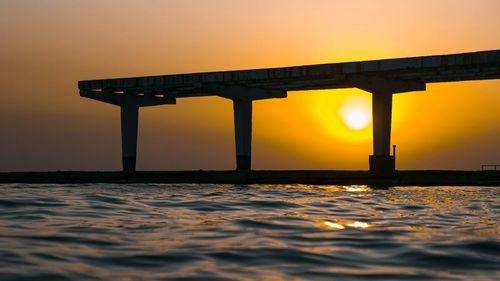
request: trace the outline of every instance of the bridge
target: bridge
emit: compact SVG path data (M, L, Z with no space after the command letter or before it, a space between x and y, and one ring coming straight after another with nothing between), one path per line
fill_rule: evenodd
M289 91L297 91L348 88L356 88L372 93L373 145L373 155L369 156L369 170L376 174L385 174L395 171L395 156L390 154L391 134L392 98L394 94L417 91L425 91L427 83L493 79L500 79L500 50L467 53L341 63L335 63L277 68L197 73L140 77L78 81L80 96L115 105L121 108L122 162L124 171L135 171L136 163L138 116L140 107L175 104L177 98L216 96L232 100L234 112L234 123L236 154L236 170L251 170L252 112L252 101L275 98L286 98Z

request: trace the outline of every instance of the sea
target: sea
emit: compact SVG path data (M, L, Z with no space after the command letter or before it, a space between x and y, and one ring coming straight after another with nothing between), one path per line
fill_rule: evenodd
M141 280L500 280L500 187L456 186L426 187L394 187L377 189L366 186L292 185L137 184L1 184L0 189L0 280L118 280L122 281Z

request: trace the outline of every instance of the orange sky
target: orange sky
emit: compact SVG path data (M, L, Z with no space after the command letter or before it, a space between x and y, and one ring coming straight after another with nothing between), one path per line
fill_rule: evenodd
M117 170L121 168L119 111L117 107L79 97L76 84L78 80L297 65L466 52L500 48L500 0L409 0L405 1L265 0L183 0L115 1L65 0L2 0L0 7L0 171L41 170ZM398 145L398 169L479 169L482 163L500 164L500 80L430 84L427 91L396 95L394 101L392 142ZM370 95L355 89L325 91L292 92L287 99L254 102L253 169L368 169L368 155L372 153L371 126L358 130L348 129L339 112L349 99L370 101ZM231 102L221 97L178 99L178 104L142 109L140 117L138 160L138 170L230 169L234 167L234 146Z

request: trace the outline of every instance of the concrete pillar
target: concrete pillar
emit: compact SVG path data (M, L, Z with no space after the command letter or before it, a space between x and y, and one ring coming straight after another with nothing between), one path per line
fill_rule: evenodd
M392 94L382 93L373 93L372 96L372 109L373 131L373 149L374 155L378 156L385 155L383 156L390 155L391 124L392 110Z
M121 107L121 126L122 148L122 159L123 171L135 171L136 167L137 136L138 134L138 117L139 107L137 104L129 103L124 103Z
M251 170L251 151L252 129L252 100L244 98L233 98L234 120L235 138L236 150L236 154L237 170Z
M390 156L391 132L392 100L392 94L416 91L424 91L426 88L426 84L417 80L403 80L373 75L368 75L352 74L347 79L352 86L366 91L372 93L373 135L373 154L369 158L370 170L377 174L389 174L395 172L395 156Z
M382 92L376 92L372 94L372 109L373 131L373 155L371 155L369 160L370 166L370 170L377 173L382 173L393 172L395 169L395 165L394 156L390 156L391 134L392 101L392 93Z
M121 108L121 127L122 149L122 159L123 171L135 171L136 163L137 140L138 130L138 113L140 107L161 105L168 104L175 104L177 100L173 97L167 96L136 95L135 93L119 93L112 91L97 91L89 90L89 91L80 91L81 96L118 106Z

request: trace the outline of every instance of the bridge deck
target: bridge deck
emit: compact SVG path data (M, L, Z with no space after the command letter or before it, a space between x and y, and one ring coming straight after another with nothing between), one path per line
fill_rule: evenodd
M288 91L322 89L329 89L353 87L349 82L349 77L355 75L363 75L414 81L428 83L472 80L495 79L500 78L500 50L492 50L469 53L377 60L355 62L323 64L277 68L198 73L111 79L79 81L79 89L83 92L90 91L101 92L125 92L133 94L160 95L171 97L188 97L217 95L211 90L214 86L223 85L236 85L269 89L276 89Z

